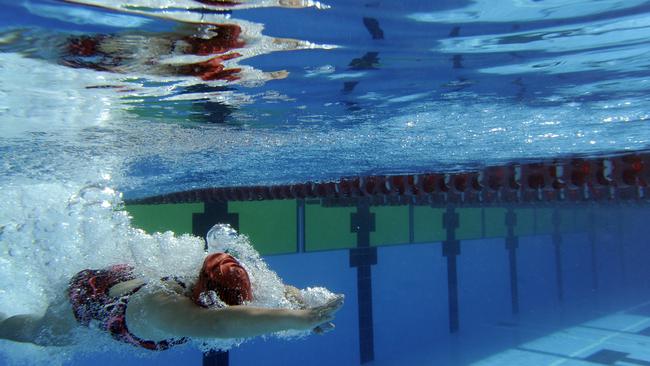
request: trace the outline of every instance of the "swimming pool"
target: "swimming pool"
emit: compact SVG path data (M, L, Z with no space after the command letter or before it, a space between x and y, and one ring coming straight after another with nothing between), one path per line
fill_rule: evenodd
M42 311L75 271L127 261L154 277L170 269L188 272L202 251L202 238L215 222L228 223L244 234L283 280L301 287L322 286L347 295L333 333L287 340L287 335L247 341L222 354L204 355L196 344L152 355L117 346L91 332L80 334L81 346L51 350L2 341L2 363L112 364L118 362L145 364L275 365L368 364L456 365L647 364L649 332L646 230L648 165L648 3L644 1L457 1L356 2L270 1L42 1L0 2L6 10L0 13L0 206L0 311L7 314Z

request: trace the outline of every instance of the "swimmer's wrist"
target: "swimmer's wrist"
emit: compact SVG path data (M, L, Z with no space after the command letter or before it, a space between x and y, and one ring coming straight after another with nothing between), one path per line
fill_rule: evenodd
M310 310L306 309L299 309L290 311L294 314L292 328L298 330L311 330L316 325Z

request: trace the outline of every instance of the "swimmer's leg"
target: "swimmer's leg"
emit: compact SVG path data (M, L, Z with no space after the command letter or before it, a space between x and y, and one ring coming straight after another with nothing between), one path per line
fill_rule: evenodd
M43 315L29 314L24 314L1 318L0 323L0 338L17 342L30 343L42 346L63 346L72 344L71 331L76 324L73 323L74 319L72 314L67 314L54 311L53 307L48 307L47 311Z
M38 324L41 318L40 316L29 314L23 314L4 318L0 324L0 338L18 342L35 343L34 339L37 333Z

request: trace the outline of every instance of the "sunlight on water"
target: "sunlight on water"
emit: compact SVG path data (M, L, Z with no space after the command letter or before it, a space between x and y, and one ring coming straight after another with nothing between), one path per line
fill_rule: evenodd
M132 16L117 14L108 14L93 10L84 8L74 9L60 5L38 4L27 1L22 2L24 7L34 14L44 17L82 25L88 24L93 25L100 25L114 27L134 28L141 27L150 22L148 19Z
M469 37L460 37L441 41L439 51L449 53L484 53L529 52L534 51L545 52L545 56L531 57L533 61L513 63L508 65L480 68L480 72L503 74L547 73L551 74L572 73L589 71L626 72L641 71L647 69L649 48L644 43L650 33L650 22L647 16L636 15L611 20L585 23L559 27L541 28L531 31L492 35L485 35Z
M173 184L182 189L216 186L295 182L307 180L330 179L362 173L408 171L425 171L432 168L457 170L476 165L497 164L520 158L539 159L568 154L614 152L644 148L649 144L647 102L636 98L598 102L575 102L560 94L549 99L548 106L518 106L497 98L487 99L467 94L462 96L450 96L447 101L421 103L400 109L397 117L363 122L348 129L303 126L280 130L236 130L221 128L182 130L172 126L159 126L154 135L142 136L140 152L143 156L155 156L155 160L142 160L141 164L154 164L161 174L154 178L133 174L119 183L134 190L146 183L149 190L165 191L164 187ZM189 173L201 178L202 184L183 183L181 179ZM190 168L185 161L195 162ZM163 143L156 146L154 138ZM136 165L131 165L131 169L141 169Z
M39 180L43 177L80 184L96 182L104 174L111 174L114 184L129 192L137 192L144 186L149 193L213 186L282 183L318 179L331 179L366 172L441 169L461 169L466 166L500 163L522 158L541 158L574 153L611 152L645 148L648 144L646 100L633 97L605 102L574 100L577 92L587 97L593 92L612 87L611 83L581 89L577 86L547 98L547 105L529 106L513 104L505 99L491 98L469 93L450 93L443 101L419 102L420 95L410 96L411 105L395 109L397 116L355 122L353 129L319 124L299 125L281 130L248 128L235 129L221 125L205 125L186 128L182 125L133 119L113 88L87 88L115 81L113 74L84 72L20 57L13 54L2 54L6 66L2 68L3 116L8 122L29 119L30 123L5 124L1 145L7 151L2 163L0 181L11 182L19 177ZM22 88L13 75L27 75L31 88ZM642 90L645 78L620 84L621 88L633 89L636 82ZM390 102L391 97L374 94L373 100ZM27 107L22 101L30 99L34 102ZM57 84L56 93L47 86ZM189 176L196 177L197 181L185 179ZM156 171L155 177L145 171ZM321 121L328 117L316 116Z
M521 0L501 3L497 7L491 0L471 0L469 6L457 9L434 12L413 13L409 16L415 20L425 22L465 23L474 22L521 22L543 20L551 20L573 18L603 13L614 10L620 10L628 8L632 8L645 3L644 0L627 1L617 0L594 1L586 0L547 0L543 1L529 0Z
M44 176L77 183L94 182L104 174L112 174L114 184L129 192L139 192L144 186L149 194L212 186L284 183L309 180L330 179L367 172L421 171L434 168L457 169L470 166L502 163L513 159L554 157L558 155L612 152L645 148L648 144L646 100L635 96L604 101L576 100L576 94L586 98L618 86L629 91L645 89L645 78L632 79L620 84L606 83L562 88L537 106L514 104L508 99L469 93L448 93L439 100L426 102L427 94L396 95L368 94L366 100L379 104L408 103L402 107L394 107L393 117L380 114L373 118L360 119L347 128L340 128L337 122L324 115L314 115L316 123L305 123L281 129L236 128L225 125L195 125L189 128L179 124L134 119L129 106L134 102L113 88L94 88L98 85L124 85L117 75L69 68L5 53L0 84L4 99L0 108L6 121L31 121L5 124L1 145L7 152L2 163L0 180L9 181L18 177L38 179ZM311 78L327 78L329 72ZM236 98L237 93L219 95ZM21 87L27 79L30 87ZM153 177L147 171L157 172Z

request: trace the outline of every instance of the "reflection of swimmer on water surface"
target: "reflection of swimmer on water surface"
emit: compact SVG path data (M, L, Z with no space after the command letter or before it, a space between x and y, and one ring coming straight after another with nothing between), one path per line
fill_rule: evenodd
M296 8L301 8L314 7L320 9L326 9L330 7L317 1L309 0L240 0L236 1L228 0L124 0L118 3L108 0L64 0L67 2L101 7L111 9L146 13L146 11L137 11L134 9L167 9L171 8L184 9L199 9L199 8L225 11L269 7Z
M127 265L117 265L99 270L83 270L72 277L67 290L68 300L65 304L51 305L44 315L25 314L5 318L0 321L0 338L46 346L60 346L72 343L72 330L79 325L89 326L107 332L116 340L152 350L163 350L186 341L190 338L244 338L288 330L311 330L315 333L322 333L333 329L332 319L343 303L343 295L335 295L323 305L308 308L299 290L290 286L285 286L285 300L292 305L285 308L252 307L248 304L255 298L248 272L238 260L226 253L212 253L205 258L197 279L192 283L174 277L148 282L134 275L134 269Z
M179 66L171 66L170 68L172 72L178 75L186 75L197 76L206 81L216 80L233 81L241 80L242 67L226 69L222 62L234 58L241 56L235 53L215 57L207 61ZM283 79L288 76L288 72L284 70L273 72L264 73L269 79ZM261 81L263 81L261 77L256 78Z
M264 72L248 66L236 64L240 60L261 54L279 50L292 50L305 48L308 44L299 40L266 37L259 34L256 38L246 34L238 24L224 24L219 25L202 26L194 35L164 34L122 33L115 35L101 35L72 37L68 38L61 56L61 62L66 66L137 75L151 75L164 77L183 76L197 76L203 80L222 80L227 82L238 81L239 83L255 85L269 80L286 78L287 71Z
M261 7L274 7L297 8L315 7L320 8L326 8L328 7L317 1L307 0L244 0L240 1L220 0L193 0L199 3L218 7L221 6L229 8L239 9Z

